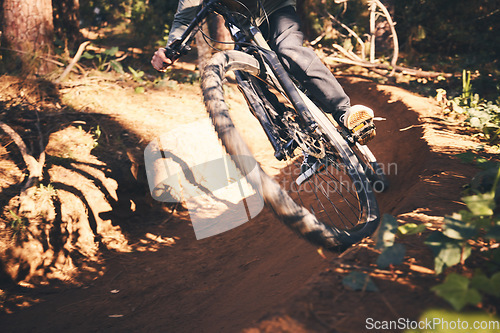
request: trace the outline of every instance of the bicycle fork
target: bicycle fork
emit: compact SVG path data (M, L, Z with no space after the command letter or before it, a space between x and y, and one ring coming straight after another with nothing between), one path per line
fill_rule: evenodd
M270 102L266 103L266 98L262 96L263 94L256 91L250 82L250 78L244 73L240 71L235 71L235 74L239 89L243 95L250 109L261 125L275 152L274 155L278 160L282 160L291 155L291 151L295 148L294 140L290 140L286 145L283 145L279 138L281 137L274 125L273 127L273 122L270 118L267 110L279 114L275 108Z

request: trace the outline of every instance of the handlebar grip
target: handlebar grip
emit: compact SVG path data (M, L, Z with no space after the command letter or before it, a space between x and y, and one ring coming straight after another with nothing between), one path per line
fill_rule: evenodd
M170 59L173 62L183 55L187 53L190 49L190 47L181 43L183 41L180 39L176 39L165 48L165 53L166 57Z
M180 53L172 48L171 47L167 47L163 50L165 50L165 54L167 58L168 58L173 62L179 58L180 57Z

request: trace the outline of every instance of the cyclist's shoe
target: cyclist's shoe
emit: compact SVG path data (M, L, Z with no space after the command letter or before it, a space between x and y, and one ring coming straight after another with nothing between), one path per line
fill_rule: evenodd
M309 179L315 174L324 171L326 167L325 161L320 160L310 155L305 155L304 160L301 165L301 172L299 176L296 180L296 184L300 186L302 184Z
M376 133L374 124L373 122L374 114L373 110L365 106L359 105L353 105L343 116L343 122L345 127L349 130L356 141L363 145L367 144L370 140L374 138Z

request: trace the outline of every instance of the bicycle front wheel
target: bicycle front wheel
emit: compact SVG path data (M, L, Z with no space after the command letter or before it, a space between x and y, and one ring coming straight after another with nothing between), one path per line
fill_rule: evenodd
M362 165L365 173L370 182L372 187L375 192L382 192L386 191L389 187L389 182L383 169L376 159L373 154L367 146L356 143L352 148L357 157L359 161Z
M347 247L372 234L378 224L379 218L378 207L369 183L353 152L334 127L321 111L310 110L319 126L320 140L324 146L324 154L325 168L299 185L296 181L300 167L300 157L293 158L289 168L282 171L282 177L273 180L259 166L255 168L256 163L248 147L240 136L230 118L228 108L224 100L222 82L225 72L229 70L241 70L256 76L260 70L259 63L254 57L240 51L227 51L216 54L205 68L202 78L202 88L206 107L213 122L216 131L223 145L238 167L272 210L286 225L312 243L331 250ZM243 155L247 158L237 158Z

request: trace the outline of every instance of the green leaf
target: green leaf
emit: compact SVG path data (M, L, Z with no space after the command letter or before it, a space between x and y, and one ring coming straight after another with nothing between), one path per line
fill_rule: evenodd
M115 60L111 60L110 63L111 67L118 73L120 74L124 74L125 73L123 69L123 67L120 62L118 62Z
M135 93L141 94L145 92L145 88L143 86L139 86L134 89Z
M398 223L395 217L389 214L384 214L381 221L379 229L376 236L376 248L381 249L392 246L394 244L395 236L397 231Z
M458 240L469 239L475 236L477 233L475 226L468 225L466 222L451 218L452 217L446 217L444 220L443 230L443 234L447 237Z
M481 296L479 292L475 289L469 286L470 282L467 278L463 276L458 274L453 273L448 275L443 283L432 288L431 290L451 304L455 310L460 311L464 307L469 304L476 305L481 302Z
M481 272L475 274L471 279L470 284L471 287L476 289L486 294L495 296L500 298L500 271L489 278Z
M374 282L370 279L369 275L357 271L353 271L344 277L342 281L343 285L355 291L378 291L378 289Z
M109 48L111 49L107 49L102 53L109 56L115 56L116 54L119 50L119 48L115 46L116 47Z
M474 215L479 216L489 216L493 215L493 210L495 207L495 202L494 200L495 194L491 192L480 194L464 197L462 199L466 204L469 209Z
M470 287L474 288L482 292L490 294L493 287L490 279L483 273L475 273L471 279L470 282Z
M500 272L495 273L490 279L492 288L491 289L491 294L497 297L500 297Z
M433 309L431 310L427 310L420 316L419 321L424 323L428 322L435 323L432 328L419 330L415 331L421 333L450 333L455 332L466 333L498 333L498 326L494 326L500 322L500 317L483 312L479 312L467 313L444 309ZM490 324L488 328L474 330L473 327L479 323L493 323L493 325ZM452 330L451 327L451 323L457 323L456 329ZM461 329L461 327L466 327L469 329ZM405 331L405 333L409 333L411 331ZM458 319L460 320L460 324L458 324Z
M128 68L132 75L134 80L140 83L144 82L145 81L141 78L146 74L142 71L137 71L132 68L133 67L128 66Z
M469 152L461 153L456 155L462 162L467 163L471 163L471 164L475 162L478 155L472 152L473 151L467 151Z
M489 239L498 240L496 241L500 240L500 226L498 225L494 225L496 226L491 227L487 234L486 233L485 238Z
M398 232L402 235L411 235L420 233L426 230L426 226L423 224L407 223L398 227Z
M378 257L376 262L378 267L383 268L387 268L390 264L396 265L402 263L404 259L406 248L401 244L397 243L392 246L385 248L382 253Z
M128 66L129 71L131 72L134 77L137 76L138 76L138 72L130 66Z
M451 267L461 262L462 258L464 260L470 256L471 250L470 246L463 242L449 238L439 231L435 231L428 237L424 243L430 247L434 254L435 258L435 270L436 274L440 274L447 267Z
M438 275L441 272L443 268L450 267L459 264L463 260L467 259L471 253L471 247L467 244L451 243L447 243L446 246L441 249L439 253L435 258L435 263L436 267L435 270ZM438 267L441 267L441 271L438 270Z
M91 59L95 58L95 56L91 54L87 51L86 51L82 54L81 58L82 57L86 59Z

